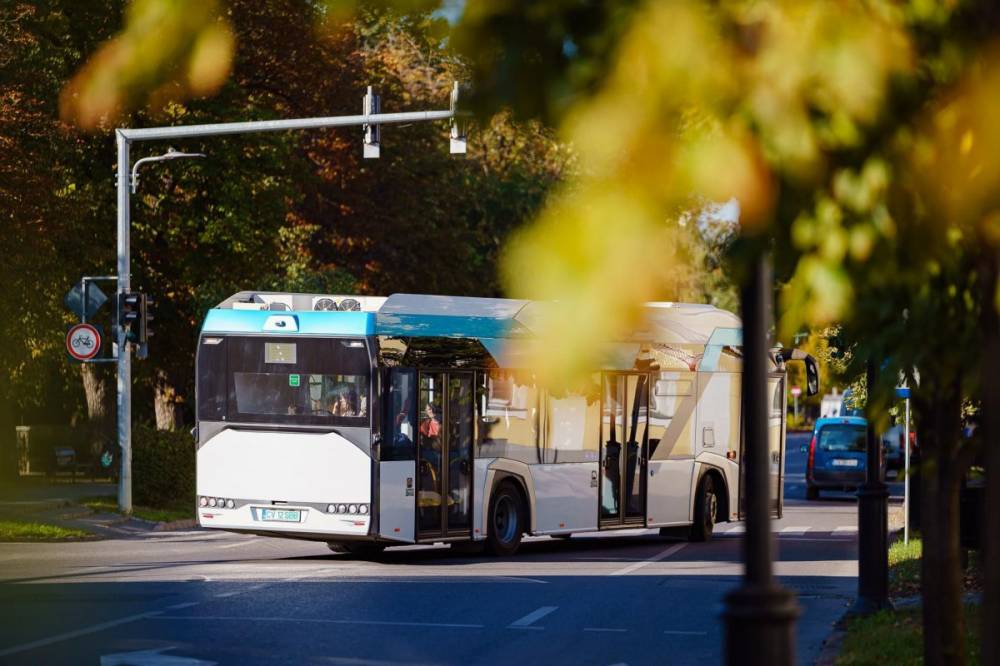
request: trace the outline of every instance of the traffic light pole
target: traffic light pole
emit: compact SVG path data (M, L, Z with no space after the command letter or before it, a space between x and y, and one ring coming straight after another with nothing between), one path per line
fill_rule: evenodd
M117 425L121 467L119 481L118 501L120 510L129 515L133 507L132 502L131 453L131 356L128 349L127 330L121 325L120 312L116 312L117 368ZM118 152L117 175L117 250L118 296L115 305L120 311L123 295L130 291L130 142L124 130L118 129L116 135Z
M377 130L381 125L446 120L451 120L450 153L465 153L465 138L459 127L457 116L458 83L451 92L450 109L444 110L392 113L367 113L369 109L380 109L377 100L371 91L366 95L362 115L311 118L133 129L121 128L116 131L118 153L117 168L117 243L118 303L122 303L122 296L130 291L130 146L132 142L197 138L238 134L358 126L366 128L366 138L379 136ZM132 513L131 441L131 356L126 328L120 324L120 313L116 313L117 335L117 427L121 461L119 492L119 507L123 513ZM366 157L377 157L366 150Z

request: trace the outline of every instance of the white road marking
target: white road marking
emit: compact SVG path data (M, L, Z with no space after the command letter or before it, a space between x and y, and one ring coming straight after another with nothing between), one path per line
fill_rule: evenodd
M175 616L158 614L154 619L173 621L220 621L259 622L263 623L276 622L357 625L389 626L427 627L440 628L463 628L480 629L486 626L481 624L415 622L397 621L357 620L344 620L321 618L275 617L216 616Z
M201 602L183 602L185 603L180 603L165 607L170 610L175 610L192 607L197 605Z
M583 629L583 631L592 632L615 632L620 633L627 632L627 629L619 628L588 627Z
M151 611L97 624L30 642L17 645L0 650L0 657L7 656L83 636L140 620L160 615L163 611Z
M615 576L628 574L650 564L667 558L679 551L688 545L686 541L671 546L650 558L643 561L634 563L612 573L610 575Z
M745 532L745 525L735 525L724 530L723 534L736 534Z
M857 526L838 526L831 532L834 534L841 534L854 533L858 531Z
M804 534L812 528L809 526L792 526L788 527L785 527L780 530L780 534L788 534L793 533L800 534Z
M667 630L662 633L669 635L677 635L700 636L704 636L708 633L704 631L691 631L671 630Z
M510 624L508 628L526 628L528 627L538 620L548 615L559 608L555 606L544 606L535 610Z
M234 596L240 594L241 591L235 590L236 591L231 591L223 593L217 594L216 593L215 598L225 598Z
M223 545L216 547L219 549L226 549L243 546L255 543L261 540L261 538L250 538L248 539L242 539L235 542Z
M217 662L168 654L164 653L175 649L176 645L171 647L149 650L143 650L105 655L100 656L100 666L216 666Z

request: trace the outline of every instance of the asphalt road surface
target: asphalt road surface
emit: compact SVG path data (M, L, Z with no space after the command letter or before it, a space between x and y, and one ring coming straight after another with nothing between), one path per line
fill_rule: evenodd
M710 543L689 543L662 538L652 530L557 539L530 538L514 558L498 558L454 552L451 548L418 546L391 549L374 562L329 552L324 544L195 530L143 534L105 541L52 544L0 544L0 664L170 664L336 664L366 666L385 664L577 664L612 665L720 663L722 650L722 597L740 581L742 523L723 523ZM856 507L851 494L832 494L815 503L804 501L802 437L791 434L787 461L785 517L774 524L779 558L774 568L782 583L798 591L802 614L797 624L799 662L812 664L833 624L852 601L856 588Z

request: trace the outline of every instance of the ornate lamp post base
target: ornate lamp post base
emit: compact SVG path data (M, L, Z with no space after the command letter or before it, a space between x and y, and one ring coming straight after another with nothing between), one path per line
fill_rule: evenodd
M724 663L733 665L790 666L795 663L795 623L801 612L794 592L777 584L761 586L745 583L725 596L725 608L722 615L725 627Z

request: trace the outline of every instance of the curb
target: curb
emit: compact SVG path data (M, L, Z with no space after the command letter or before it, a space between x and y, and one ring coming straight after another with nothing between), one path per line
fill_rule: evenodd
M153 525L152 530L156 532L177 530L193 528L198 526L197 519L194 518L190 519L182 519L173 521L154 523L149 523ZM147 523L150 521L142 521Z

